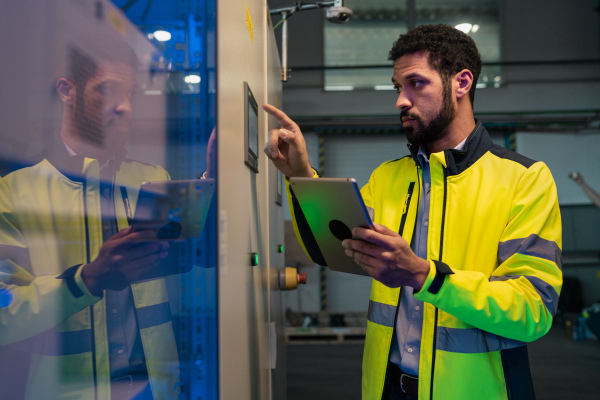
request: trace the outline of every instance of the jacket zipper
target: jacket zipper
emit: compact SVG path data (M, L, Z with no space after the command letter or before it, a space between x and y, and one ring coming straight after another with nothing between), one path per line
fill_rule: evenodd
M94 388L95 399L98 399L97 384L96 354L95 343L95 332L94 309L92 304L90 307L91 339L92 349L92 364L93 368ZM86 246L86 259L88 265L91 261L90 241L89 230L89 224L87 202L87 180L84 180L83 185L84 218L85 224Z
M415 184L415 182L411 182L409 185L408 191L405 199L403 211L401 219L400 226L398 232L401 236L403 233L405 224L407 217L411 199Z
M130 202L128 196L127 190L125 186L120 186L120 190L124 205L126 213L127 220L130 227L133 223L133 215ZM114 190L115 184L113 181L113 198L114 196ZM116 219L116 214L115 216L115 221ZM117 230L118 228L118 223L117 225Z
M410 182L406 197L404 203L400 226L398 232L402 237L404 229L413 193L416 182ZM394 322L396 321L398 316L399 310L399 306L402 290L401 288L398 295L397 305L395 311ZM417 181L419 182L418 201L418 207L420 203L420 197L421 189L420 178L418 173L419 167L417 163ZM393 335L397 334L396 333L395 324L393 330ZM417 219L415 217L415 228L417 223ZM413 227L413 236L416 229ZM387 374L387 366L386 368L386 376ZM389 359L389 353L388 356Z
M435 307L434 329L433 338L432 361L431 367L430 400L433 400L434 374L436 357L437 339L438 315L439 308ZM443 167L444 186L443 199L442 218L441 225L440 240L440 244L439 255L440 261L442 261L443 249L444 230L445 224L445 215L447 196L447 179L448 175L447 168Z
M402 237L410 205L411 200L415 185L415 182L410 182L406 197L404 203L403 209L400 226L398 232ZM399 309L399 305L402 289L400 289L394 318L394 323L397 319ZM394 325L393 331L393 335L397 334L396 333L396 329ZM417 169L417 179L419 179L418 174L418 166ZM386 376L387 374L387 366L386 368ZM415 226L416 224L416 218L415 220Z

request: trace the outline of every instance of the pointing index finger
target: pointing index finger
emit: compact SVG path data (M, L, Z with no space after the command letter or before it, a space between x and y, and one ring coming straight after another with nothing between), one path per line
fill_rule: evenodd
M277 120L284 128L289 129L295 129L297 126L284 112L273 106L269 104L263 104L262 108L269 114L277 119Z

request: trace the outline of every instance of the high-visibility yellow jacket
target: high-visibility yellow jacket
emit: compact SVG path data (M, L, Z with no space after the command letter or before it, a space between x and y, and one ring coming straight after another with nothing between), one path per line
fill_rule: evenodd
M430 271L425 284L415 297L425 302L419 368L419 399L459 400L533 399L534 395L525 343L538 339L549 330L556 311L562 282L561 261L561 221L555 185L549 170L544 163L533 161L494 144L478 121L463 151L447 150L430 155L431 184L428 235L428 256ZM378 167L361 191L366 205L374 209L374 221L397 231L410 243L414 232L422 183L422 172L415 161L415 149L411 149L412 156L387 162ZM401 288L389 288L373 279L369 306L367 331L363 361L362 399L381 399ZM291 196L297 227L308 254L319 260L318 246L308 234L297 201Z
M0 179L0 289L10 292L10 305L0 309L0 346L27 352L31 356L26 398L37 399L77 398L86 399L110 399L109 345L107 340L105 300L90 293L81 279L81 266L95 259L103 242L100 210L99 169L97 160L79 158L79 171L64 171L46 159L32 166L19 169ZM176 399L179 391L179 371L177 351L164 278L132 284L132 289L151 388L155 399ZM144 181L170 179L165 170L156 166L125 160L115 176L115 207L119 230L128 227L124 201L118 195L121 187L126 188L131 206L135 205L140 184Z

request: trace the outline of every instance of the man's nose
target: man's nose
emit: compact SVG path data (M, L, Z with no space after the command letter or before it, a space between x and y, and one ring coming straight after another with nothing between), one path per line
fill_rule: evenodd
M404 91L401 91L398 95L398 97L395 106L398 110L403 110L411 107L413 105L412 104L410 100L406 95Z
M128 96L124 96L118 103L115 109L115 112L120 115L129 116L131 115L133 110L132 99Z

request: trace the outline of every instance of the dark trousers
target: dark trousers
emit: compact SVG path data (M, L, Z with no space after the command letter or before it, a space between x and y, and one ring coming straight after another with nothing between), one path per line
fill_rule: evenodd
M387 370L382 400L418 400L417 397L409 395L403 392L400 386L400 382L396 374L391 373L391 368L389 365Z

